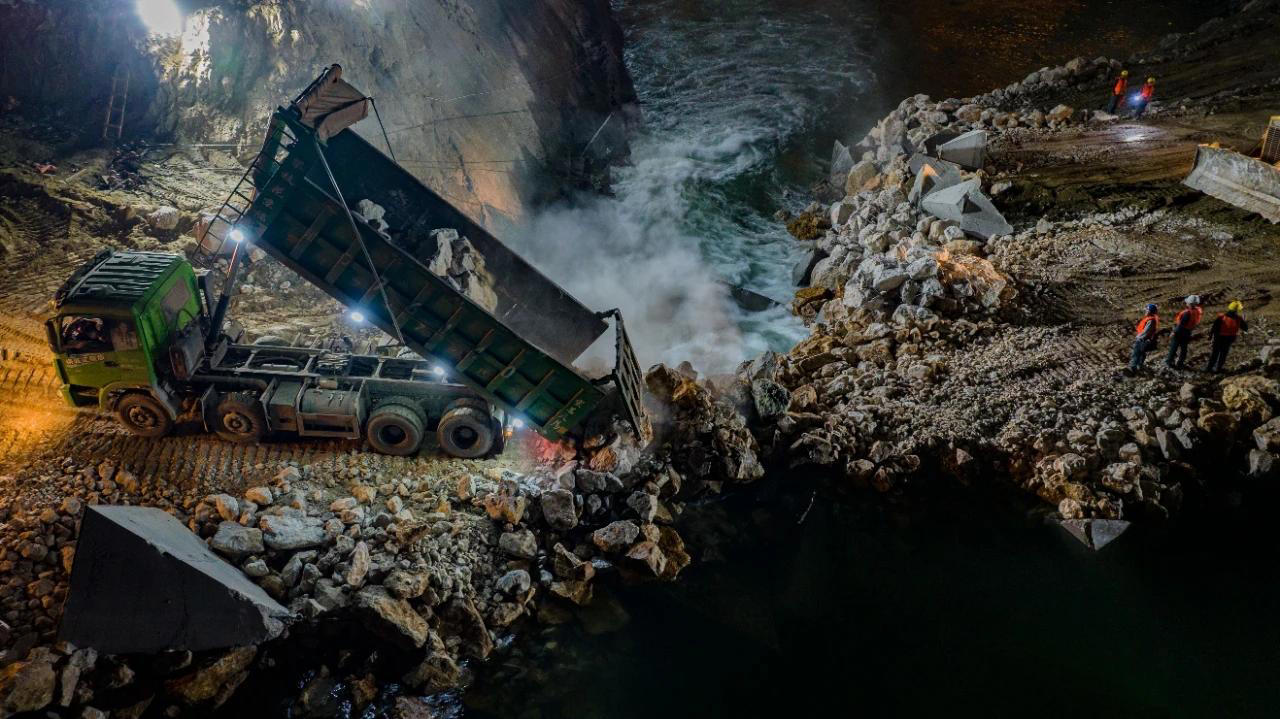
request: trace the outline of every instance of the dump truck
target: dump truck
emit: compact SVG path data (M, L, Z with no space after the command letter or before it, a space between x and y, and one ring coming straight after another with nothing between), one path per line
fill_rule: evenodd
M499 452L510 429L526 424L551 441L563 439L597 411L618 412L643 443L652 437L641 394L642 377L619 311L591 311L349 128L367 115L370 101L343 80L335 64L288 105L275 110L261 151L204 231L200 246L212 257L230 247L228 270L215 300L211 272L200 272L186 259L174 254L105 250L77 270L58 291L46 330L67 403L113 412L127 430L149 438L167 434L182 417L197 417L207 429L230 441L257 442L269 435L363 439L376 451L399 455L415 454L430 434L449 455L472 458ZM403 351L400 357L243 342L243 332L226 318L250 246L260 249L395 339ZM494 281L495 304L484 308L446 277L434 273L410 249L414 238L448 227L473 242ZM589 379L571 363L607 330L613 319L617 362L611 375ZM348 196L386 208L386 226L377 227L347 205Z

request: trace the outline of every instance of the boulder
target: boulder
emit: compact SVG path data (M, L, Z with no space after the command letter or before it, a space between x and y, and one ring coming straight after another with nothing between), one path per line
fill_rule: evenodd
M356 544L349 560L350 565L347 573L346 580L349 586L358 588L363 585L370 569L371 563L370 551L366 542L361 541Z
M26 661L11 664L0 671L0 691L4 692L2 708L6 717L18 713L38 711L53 702L57 679L54 667L55 657L47 649L37 648L32 650L30 655Z
M663 574L666 566L666 557L657 543L653 541L646 540L638 543L629 550L626 556L630 559L641 564L655 577Z
M550 528L562 531L569 531L578 525L578 514L574 494L570 491L563 489L552 489L542 493L540 500L543 516Z
M405 649L422 648L429 638L430 630L426 620L405 600L391 595L384 587L375 585L359 590L354 599L354 606L366 627L388 641Z
M218 553L234 559L253 554L262 554L265 550L262 531L256 528L246 527L236 522L230 521L224 521L219 524L216 532L209 542L209 546Z
M1063 104L1059 104L1050 111L1046 116L1047 121L1053 124L1060 125L1068 122L1074 113L1074 109L1069 106Z
M532 585L532 581L528 572L523 569L515 569L506 573L498 579L495 586L502 593L512 596L520 596L528 592Z
M251 488L245 492L245 499L261 507L269 506L273 503L274 499L272 491L269 487L260 486Z
M257 654L257 647L245 646L229 650L211 663L182 676L165 682L165 688L170 695L189 705L200 704L221 699L225 700L229 694L228 689L233 689L247 678L248 670Z
M178 226L180 218L180 214L178 209L170 206L163 206L150 213L147 217L147 222L153 229L166 232L176 230Z
M613 522L593 532L591 541L602 551L613 553L620 552L634 543L640 532L639 528L634 522L626 520Z
M1277 417L1256 428L1253 433L1253 436L1258 449L1265 452L1280 452L1280 417Z
M326 536L322 523L318 518L275 515L265 515L259 518L259 526L262 530L266 546L274 550L290 551L320 546L325 542Z
M398 569L391 572L386 578L383 583L389 593L398 598L405 599L411 599L423 595L429 587L429 576L426 572L419 573Z
M871 281L871 287L880 292L890 292L897 289L908 280L909 275L902 267L891 264L882 264L875 268Z
M636 491L627 498L627 506L634 511L642 522L652 522L658 511L658 498L645 492Z
M846 178L845 191L846 195L858 195L879 173L875 163L870 160L863 160L853 165Z
M1248 474L1251 478L1258 479L1263 479L1268 478L1274 475L1276 468L1276 456L1272 453L1257 449L1251 449L1248 455Z
M455 661L447 652L435 651L404 677L404 683L413 688L422 690L428 693L436 693L457 687L461 680L461 670ZM434 715L429 708L424 706L422 715L428 719Z
M755 408L759 417L766 420L772 419L785 413L790 403L790 393L785 387L769 379L759 379L751 382L751 392Z
M532 532L526 529L503 533L499 538L499 548L509 556L519 559L534 559L537 555L537 543L536 538Z

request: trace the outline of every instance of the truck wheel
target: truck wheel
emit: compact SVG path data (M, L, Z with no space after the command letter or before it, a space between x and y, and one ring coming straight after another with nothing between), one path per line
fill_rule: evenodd
M425 431L425 422L420 413L407 405L383 403L373 410L366 424L366 438L372 448L379 453L397 456L407 456L416 452L421 445Z
M215 406L211 424L218 436L228 441L240 443L256 442L262 439L268 430L264 412L255 395L247 393L231 393L223 396Z
M148 395L137 393L130 393L121 398L116 406L117 416L126 429L134 435L151 438L165 436L172 430L174 423L165 409L157 400Z
M473 407L462 406L449 410L440 420L437 431L439 444L446 453L456 457L469 459L480 458L489 453L494 443L493 423L488 413Z

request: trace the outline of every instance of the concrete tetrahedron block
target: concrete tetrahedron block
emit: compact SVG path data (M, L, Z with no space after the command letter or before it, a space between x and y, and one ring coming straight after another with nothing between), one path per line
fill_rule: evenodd
M987 240L993 237L1012 233L1013 229L987 196L975 188L966 195L965 211L960 221L960 227L967 234Z
M981 169L985 164L987 139L987 133L983 130L973 130L938 146L936 155L941 159L953 162L965 169L973 170Z
M1130 522L1123 520L1089 518L1064 520L1059 523L1068 533L1082 544L1092 550L1097 551L1108 545L1126 531L1130 527Z
M976 180L970 180L928 194L920 202L921 209L940 219L957 221L964 233L986 240L998 235L1008 234L1012 232L1012 228L1002 215L980 189L980 183Z
M918 167L914 168L915 180L912 188L908 196L908 201L918 206L923 198L937 191L951 187L964 182L959 169L951 163L917 155L921 160Z
M966 197L973 191L978 189L980 183L976 180L969 180L941 189L936 190L922 198L920 205L922 210L940 219L960 222L964 214Z
M205 543L172 516L154 507L90 506L85 512L72 569L70 591L60 629L60 638L80 647L91 647L108 654L156 652L162 650L202 650L254 644L279 636L291 614L237 569L210 552Z

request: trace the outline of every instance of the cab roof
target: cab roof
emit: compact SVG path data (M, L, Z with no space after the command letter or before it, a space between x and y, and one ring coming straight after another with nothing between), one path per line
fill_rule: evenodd
M65 282L55 295L55 305L60 308L66 305L86 305L130 308L147 298L151 290L176 267L185 260L178 254L138 251L115 251L107 248L83 265Z

